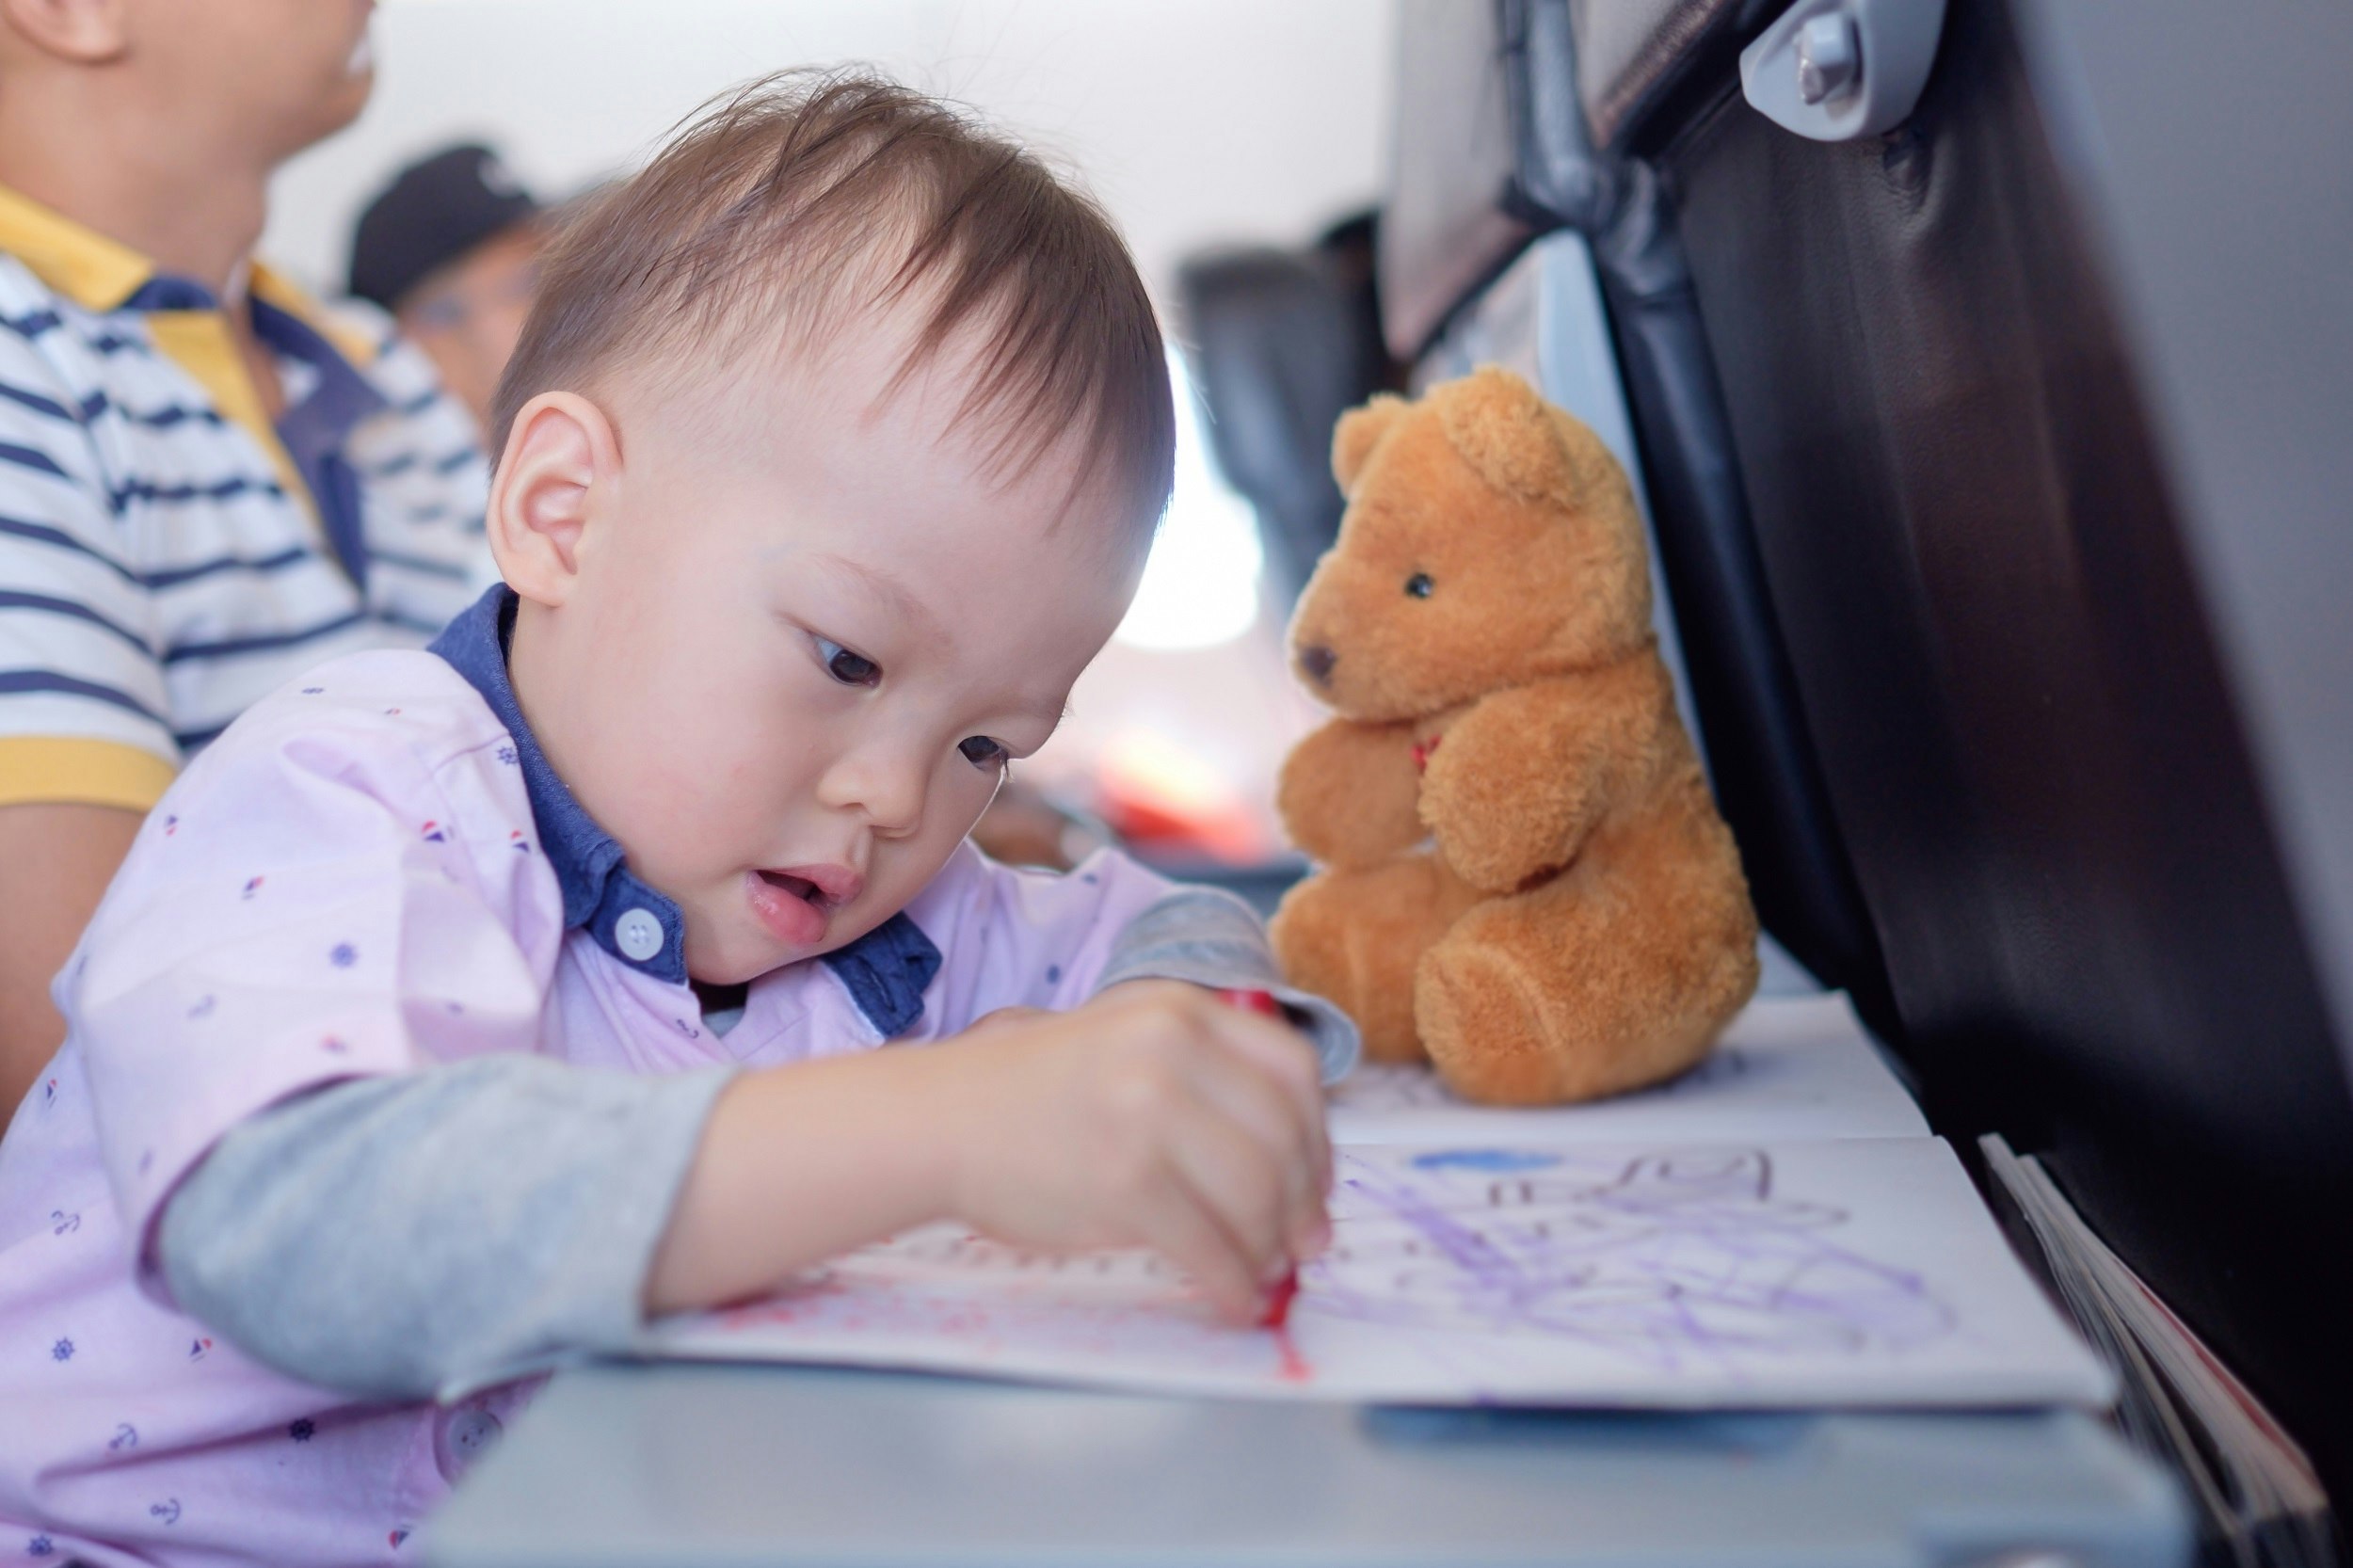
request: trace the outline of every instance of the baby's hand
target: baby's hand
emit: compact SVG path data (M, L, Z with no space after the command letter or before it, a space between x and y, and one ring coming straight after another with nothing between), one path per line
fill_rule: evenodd
M1333 1170L1316 1056L1289 1026L1225 1004L1213 993L1176 982L1142 981L1122 984L1070 1013L993 1015L933 1060L943 1078L950 1204L957 1218L1007 1243L1047 1251L1142 1244L1160 1253L1192 1276L1228 1319L1256 1322L1271 1287L1328 1238L1325 1204Z

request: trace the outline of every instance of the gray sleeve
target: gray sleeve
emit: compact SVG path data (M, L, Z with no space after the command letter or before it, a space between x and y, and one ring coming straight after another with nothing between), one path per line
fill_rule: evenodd
M176 1303L259 1360L294 1377L367 1397L423 1398L565 1350L621 1349L640 1327L643 1282L728 1069L653 1077L582 1068L536 1056L498 1054L402 1076L343 1082L279 1105L230 1131L170 1197L155 1230L155 1260Z
M1183 888L1154 903L1127 926L1114 942L1096 989L1123 982L1148 978L1170 979L1215 988L1270 991L1316 1047L1325 1083L1337 1081L1355 1066L1360 1048L1358 1030L1349 1017L1326 999L1290 987L1282 981L1262 925L1249 907L1234 895L1215 888Z

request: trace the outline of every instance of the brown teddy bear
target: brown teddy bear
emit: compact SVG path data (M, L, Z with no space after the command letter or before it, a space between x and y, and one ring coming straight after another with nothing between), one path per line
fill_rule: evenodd
M1692 1065L1755 988L1757 926L1734 840L1716 809L1655 643L1644 538L1626 475L1591 431L1508 372L1489 366L1410 403L1385 394L1342 417L1335 433L1333 468L1349 504L1337 539L1306 586L1290 628L1294 667L1337 717L1299 743L1283 770L1277 804L1294 841L1324 867L1288 895L1273 925L1273 944L1291 983L1328 997L1357 1019L1372 1060L1432 1060L1456 1091L1487 1103L1529 1104L1584 1099L1651 1084Z

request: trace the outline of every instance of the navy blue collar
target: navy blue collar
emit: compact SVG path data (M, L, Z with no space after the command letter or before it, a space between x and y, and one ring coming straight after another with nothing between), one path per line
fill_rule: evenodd
M566 928L584 928L600 948L627 966L673 984L685 984L682 916L676 904L628 872L622 847L591 818L550 765L519 708L505 663L518 598L500 584L455 618L430 648L473 686L511 735L538 835L559 884ZM941 965L940 951L903 911L862 937L822 958L846 986L864 1016L886 1037L899 1034L922 1016L924 991Z
M299 400L289 405L275 422L276 434L309 491L331 547L356 586L365 589L368 565L359 476L344 449L353 431L361 422L390 407L388 399L323 333L296 314L249 293L247 299L255 334L268 348L309 368L313 382ZM217 312L222 306L207 287L187 279L156 274L127 297L122 308L152 312Z

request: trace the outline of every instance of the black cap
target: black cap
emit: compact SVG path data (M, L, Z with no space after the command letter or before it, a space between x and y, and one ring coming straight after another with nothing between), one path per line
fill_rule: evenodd
M489 148L469 143L441 152L403 169L364 210L356 228L349 269L349 294L392 309L423 278L509 227L536 216L540 207Z

